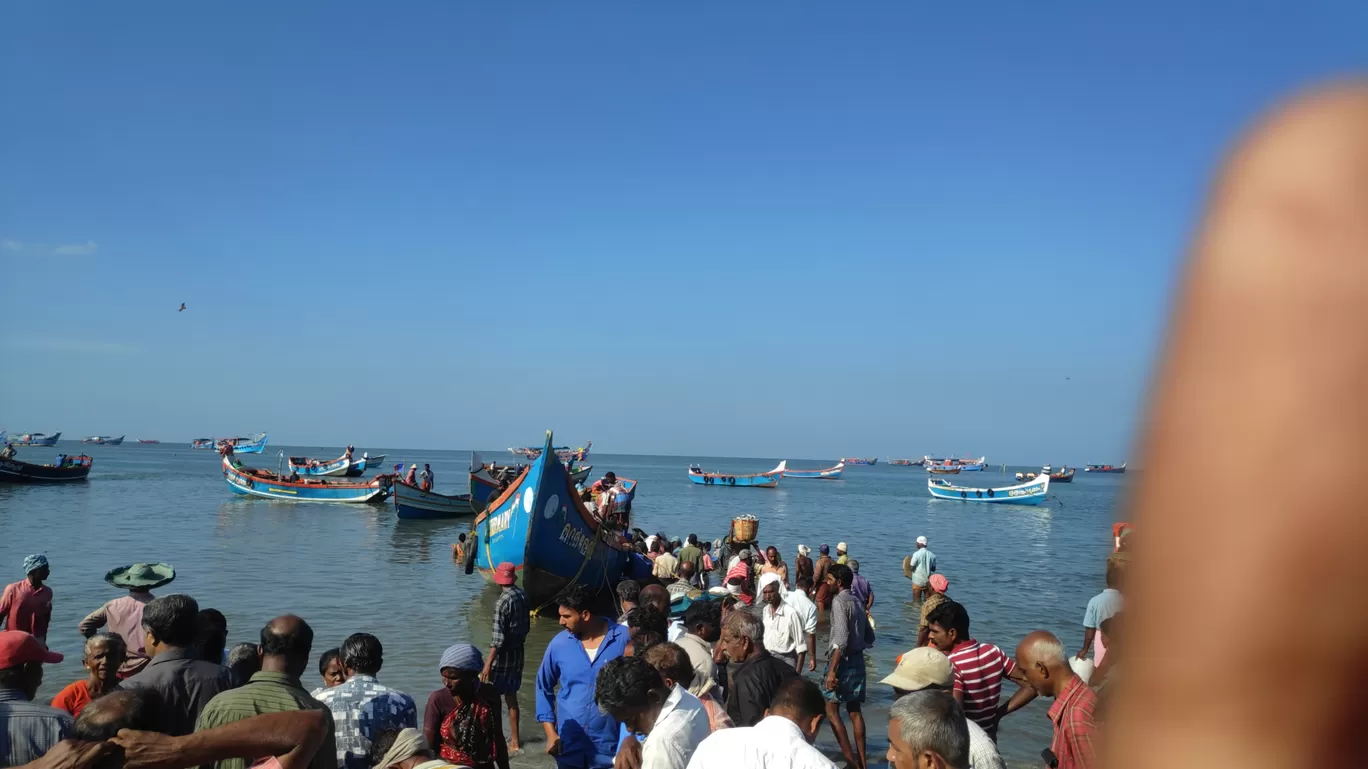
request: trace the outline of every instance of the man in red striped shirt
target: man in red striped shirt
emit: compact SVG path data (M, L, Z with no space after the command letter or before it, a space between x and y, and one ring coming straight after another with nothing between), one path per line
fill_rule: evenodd
M1034 699L1037 693L1015 662L997 646L981 643L971 638L969 632L969 616L963 605L948 599L933 610L927 618L930 644L948 656L954 670L954 698L960 702L967 717L980 725L989 736L996 739L997 726L1001 717L1018 709ZM1006 704L999 705L1003 678L1010 678L1021 687Z

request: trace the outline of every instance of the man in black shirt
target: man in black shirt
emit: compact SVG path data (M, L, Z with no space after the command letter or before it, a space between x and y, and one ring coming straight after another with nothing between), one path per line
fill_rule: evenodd
M797 675L792 665L770 655L763 645L763 624L760 618L747 611L733 611L728 615L721 633L720 643L732 665L731 684L726 697L726 710L736 726L753 726L762 720L780 686L789 678Z

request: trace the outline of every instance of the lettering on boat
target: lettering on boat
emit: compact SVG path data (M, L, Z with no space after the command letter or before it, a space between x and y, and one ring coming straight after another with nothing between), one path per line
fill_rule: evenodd
M1015 497L1024 496L1031 496L1037 494L1041 488L1037 485L1029 488L1013 489L1009 491L1009 496Z
M559 538L561 542L576 550L583 556L587 556L594 543L594 537L585 533L571 524L567 523L563 528Z
M511 508L502 513L492 516L489 520L488 536L492 537L508 529L511 523L511 518L514 510Z

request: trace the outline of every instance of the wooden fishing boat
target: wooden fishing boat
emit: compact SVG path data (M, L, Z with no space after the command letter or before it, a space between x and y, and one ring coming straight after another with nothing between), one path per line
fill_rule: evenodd
M573 448L567 447L556 447L551 449L562 462L569 462L572 458L576 461L582 461L589 455L592 445L592 441L587 441L585 446ZM536 447L522 447L518 448L509 448L509 453L531 460L538 459L544 449Z
M393 487L393 496L396 513L399 519L440 519L455 518L475 514L470 495L445 495L430 490L426 491L396 478Z
M585 465L585 466L573 469L566 468L572 480L576 484L584 482L588 478L592 471L593 465Z
M783 474L785 478L814 479L840 479L844 468L844 463L839 463L836 465L825 469L815 470L797 470L785 468Z
M626 515L610 515L605 523L586 509L573 487L564 464L554 458L551 431L547 431L544 452L515 479L475 519L472 535L462 546L467 572L477 569L488 579L500 563L511 562L534 611L544 608L567 584L612 588L629 569L634 556L622 534L631 521Z
M1071 483L1074 477L1075 469L1062 466L1060 470L1051 472L1047 467L1045 471L1052 482L1057 483Z
M369 470L382 468L386 455L370 456L367 454L363 454L360 460L353 460L352 464L343 475L345 477L359 477ZM396 471L395 476L399 475Z
M1090 464L1085 467L1085 472L1109 473L1121 474L1126 472L1126 463L1122 463L1120 466L1115 466L1107 464L1101 465L1094 465Z
M1034 472L1029 472L1025 473L1021 472L1017 472L1015 475L1016 480L1021 481L1027 481L1034 480L1041 474Z
M248 437L239 437L220 439L214 443L214 448L219 451L226 445L232 444L235 454L262 453L267 443L267 432Z
M26 433L10 439L9 442L15 446L55 446L62 433L58 433L48 436L42 433Z
M899 459L889 458L886 464L893 466L921 466L924 464L924 460L920 459L916 460L908 459Z
M1047 475L1021 484L997 488L978 488L957 486L943 479L928 478L928 490L933 497L940 499L974 502L1038 505L1046 497L1050 481Z
M158 440L154 439L137 439L137 444L148 445L156 445L162 443Z
M933 465L958 467L965 472L983 471L986 466L986 457L980 457L976 459L968 458L943 457L938 458L927 455L923 457L923 464L928 467Z
M849 458L841 458L840 463L844 465L861 465L872 466L877 464L878 459L877 457L869 458L847 457Z
M355 475L359 475L365 470L361 460L355 460L344 454L343 456L332 460L316 460L306 457L288 457L288 468L294 473L304 476L324 477L333 476L347 476L354 465L362 464Z
M953 474L957 475L961 472L962 468L958 466L933 466L927 465L926 472L934 474Z
M196 450L209 450L216 449L216 439L212 438L198 438L191 441L190 448Z
M84 455L65 457L60 465L31 463L16 459L0 459L0 483L39 483L83 481L87 479L93 464L92 458Z
M690 465L688 472L688 476L693 483L705 485L744 487L775 488L784 477L786 470L786 460L780 463L774 470L765 473L741 475L733 475L718 473L708 473L696 465Z
M263 469L247 467L225 454L222 463L224 476L231 490L237 494L255 496L270 499L306 502L339 502L354 503L383 501L391 492L394 475L378 475L369 481L359 482L337 481L311 478L294 480Z
M85 444L104 445L117 446L122 444L125 436L114 438L106 436L92 436L82 439L81 443Z

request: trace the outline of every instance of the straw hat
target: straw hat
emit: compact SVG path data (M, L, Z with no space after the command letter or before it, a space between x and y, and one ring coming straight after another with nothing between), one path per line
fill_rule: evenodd
M174 580L176 575L174 567L165 563L137 563L117 568L110 571L105 575L105 581L113 586L126 589L135 588L151 589L167 584Z

